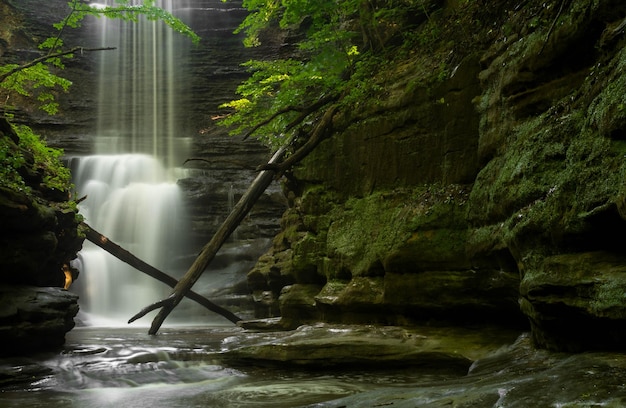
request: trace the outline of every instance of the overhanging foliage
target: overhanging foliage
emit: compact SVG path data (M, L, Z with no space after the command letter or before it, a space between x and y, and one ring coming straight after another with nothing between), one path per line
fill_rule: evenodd
M383 90L376 80L377 73L396 56L395 52L408 42L402 30L421 17L428 18L428 11L435 2L426 0L367 1L357 0L304 0L292 1L270 0L244 0L243 5L251 12L236 31L246 33L245 45L258 46L265 31L279 29L299 39L293 46L291 58L266 61L253 60L244 64L251 72L249 79L242 83L237 91L241 98L221 105L230 111L219 123L232 128L231 134L252 135L273 148L277 148L291 140L294 134L309 132L312 124L322 115L323 105L314 110L308 108L322 100L338 100L344 110L354 109L366 99L376 98ZM310 110L306 117L302 117L301 112Z

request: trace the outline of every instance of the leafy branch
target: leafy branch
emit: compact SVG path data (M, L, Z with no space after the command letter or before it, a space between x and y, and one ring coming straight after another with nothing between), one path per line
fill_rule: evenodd
M264 0L246 0L243 5L251 12L237 30L246 34L244 42L247 46L259 46L264 31L280 29L287 33L286 37L299 39L292 46L291 59L253 60L243 64L250 70L250 77L237 88L240 98L221 105L228 113L219 117L219 124L230 128L231 134L253 136L274 149L284 145L297 133L308 134L312 123L322 118L323 102L330 94L343 112L357 111L365 100L379 98L384 89L376 77L396 56L394 52L406 40L403 28L420 19L424 21L430 17L429 10L437 3L433 0L408 0L386 1L362 0L300 0L296 1Z
M63 20L53 26L58 29L60 35L66 27L75 28L80 27L85 17L89 15L99 18L104 17L111 19L117 19L136 23L142 15L149 21L161 21L173 30L188 37L195 43L200 42L200 37L188 26L175 16L160 7L155 6L155 0L144 0L142 5L130 5L128 0L118 0L116 6L110 6L92 5L84 3L79 0L71 0L69 4L71 11ZM50 45L55 45L56 37Z

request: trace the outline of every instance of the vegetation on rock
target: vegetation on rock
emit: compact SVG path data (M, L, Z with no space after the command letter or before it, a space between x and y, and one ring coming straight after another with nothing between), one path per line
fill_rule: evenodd
M41 175L42 186L49 190L61 192L67 199L71 188L71 178L70 171L63 165L60 157L62 153L61 150L48 147L29 127L22 125L12 127L18 137L18 145L9 137L0 137L0 186L26 193L32 193L32 187L25 181L25 177L31 179L37 174Z
M575 351L592 347L614 347L625 337L621 327L626 307L623 292L621 236L626 225L625 144L624 54L626 18L624 3L616 0L501 1L418 2L396 1L344 2L357 6L342 27L354 29L348 38L357 48L354 66L375 60L376 64L363 64L371 93L356 104L342 102L332 136L291 173L286 185L291 203L273 248L249 275L254 291L272 291L289 319L310 316L315 306L324 318L394 322L421 317L467 321L482 317L519 322L520 310L530 323L537 346ZM358 34L373 26L362 6L375 11L415 6L417 20L395 20L399 27L384 27L387 40L368 47ZM250 128L263 135L282 134L273 105L281 95L281 86L266 94ZM316 19L305 17L307 1L290 5L303 12L300 26L284 24L288 39L305 41ZM248 2L276 28L287 10L274 1ZM340 87L340 98L352 92L357 69L347 65ZM302 300L305 285L323 287L318 294ZM297 47L294 55L306 64L315 60ZM271 117L276 129L253 127ZM449 200L447 195L427 191L464 191ZM280 291L276 279L297 289ZM301 297L290 303L291 290Z

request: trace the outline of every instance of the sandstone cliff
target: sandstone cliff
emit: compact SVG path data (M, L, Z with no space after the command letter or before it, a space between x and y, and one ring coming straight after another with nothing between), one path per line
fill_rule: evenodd
M256 296L258 316L281 314L287 327L313 320L401 324L411 322L518 325L525 328L529 321L535 343L542 347L571 350L618 347L625 339L626 297L626 258L620 238L626 228L624 207L625 57L624 19L626 6L618 1L575 0L571 2L530 0L521 2L444 2L412 33L425 39L404 62L373 78L388 90L386 99L367 102L360 112L345 113L334 125L339 130L290 174L284 187L290 203L272 247L247 277Z

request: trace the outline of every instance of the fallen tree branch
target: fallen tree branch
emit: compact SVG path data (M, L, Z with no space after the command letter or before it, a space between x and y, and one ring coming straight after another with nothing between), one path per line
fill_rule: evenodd
M193 158L188 158L182 163L182 167L183 166L190 162L197 161L204 162L210 165L217 165L215 164L224 165L230 165L240 167L244 169L252 170L256 169L250 165L250 164L240 160L232 160L215 158L210 160L209 159L192 157Z
M0 76L0 82L3 82L7 78L15 73L31 67L41 62L45 61L49 59L71 54L75 53L79 51L82 52L100 51L113 50L117 48L113 47L92 48L76 47L72 48L72 49L52 54L48 54L44 56L35 59L27 63L14 68L5 73Z
M140 271L160 281L173 288L178 284L177 280L143 261L113 242L105 236L95 230L83 221L81 225L85 233L87 240L108 252L112 255ZM201 305L209 310L222 316L235 324L242 319L231 312L212 302L196 292L188 291L185 296ZM129 322L129 323L157 308L158 306L153 309L147 310L141 315L135 315Z
M285 171L287 168L279 163L286 154L288 143L279 149L268 162L268 169L260 172L246 192L237 203L229 215L209 242L205 245L196 259L185 275L178 283L168 298L157 302L145 308L133 317L132 320L144 315L149 311L160 308L159 312L153 321L149 330L149 334L153 335L157 333L165 319L178 304L203 273L223 244L237 227L273 180L276 173L275 164L280 171ZM293 153L294 159L284 160L291 166L306 156L323 138L329 134L336 106L332 106L326 112L309 137L314 141L310 144L305 143L306 148L299 153Z
M161 309L153 321L148 334L156 334L162 324L169 314L178 304L202 274L223 244L244 218L274 178L274 172L269 170L259 173L250 187L237 203L227 218L209 242L205 245L196 259L182 279L178 283L171 295L166 299L147 307L131 318L133 322L148 309L152 310L161 307ZM281 147L270 160L270 164L280 160L286 152L286 147Z
M200 161L205 162L211 164L213 163L209 160L202 158L189 158L185 160L182 165L183 166L189 162L194 161Z
M246 140L250 135L263 126L268 124L277 117L285 113L293 111L301 113L285 127L285 133L306 119L307 116L329 103L338 99L338 95L330 94L318 100L314 103L305 107L296 107L292 106L284 108L276 112L264 121L262 121L253 127L247 132L243 136L242 140Z

